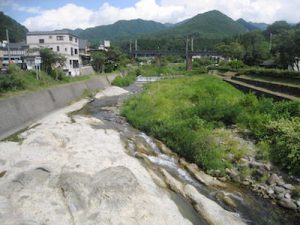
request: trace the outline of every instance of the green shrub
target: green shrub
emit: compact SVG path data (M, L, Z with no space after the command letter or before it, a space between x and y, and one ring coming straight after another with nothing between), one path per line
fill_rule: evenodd
M264 160L268 161L270 158L270 145L268 141L261 141L257 143L257 146L258 150L256 154L256 159L260 160Z
M60 69L53 69L51 72L50 76L55 80L57 80L61 81L65 79L66 77L66 75L64 71Z
M18 75L11 74L7 74L5 75L0 75L0 92L14 91L17 90L24 89L24 85L23 85L22 81Z
M283 70L277 69L268 69L256 67L252 68L242 69L239 71L239 74L250 75L265 76L269 77L286 78L300 78L300 72L296 71Z
M277 121L273 121L267 126L271 142L270 146L271 160L278 165L283 169L290 172L291 174L300 175L300 118L294 118L290 120L284 119Z
M118 86L120 87L124 87L128 86L133 83L135 82L136 77L131 75L128 75L124 76L118 76L112 81L112 85Z
M8 73L11 74L15 74L20 72L21 70L21 69L18 65L14 64L9 64L8 67Z

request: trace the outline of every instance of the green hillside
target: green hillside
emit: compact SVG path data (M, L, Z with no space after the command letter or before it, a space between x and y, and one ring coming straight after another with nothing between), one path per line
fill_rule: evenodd
M79 29L74 30L73 33L77 35L83 39L87 39L93 43L97 43L101 40L106 40L104 39L113 40L127 40L131 38L135 38L139 35L144 34L157 32L166 29L169 27L157 22L151 21L146 21L141 19L137 19L128 21L122 20L115 23L111 25L99 26L83 30Z
M248 22L241 18L240 19L236 21L238 23L247 29L248 31L259 30L259 28L251 23Z
M269 25L269 24L264 23L260 23L248 22L250 24L254 26L263 31L266 30Z
M0 12L0 41L5 40L6 40L6 29L10 30L9 31L10 41L13 42L18 42L22 41L26 39L26 32L28 32L27 28L19 23L8 16L7 16L2 12Z
M139 43L142 43L141 48L144 49L158 49L156 48L167 50L174 49L179 50L185 48L185 41L187 37L193 37L194 41L194 50L207 49L213 49L217 43L219 43L223 38L230 37L248 32L248 30L240 24L229 17L225 15L218 11L214 10L196 16L192 18L179 23L172 27L159 32L143 35L139 39ZM122 46L123 50L126 46L125 42Z
M248 30L240 24L233 20L231 18L216 10L213 10L196 16L170 29L160 32L160 34L171 36L179 36L181 37L189 35L190 36L192 35L201 38L214 38L212 39L218 38L218 39L244 33Z

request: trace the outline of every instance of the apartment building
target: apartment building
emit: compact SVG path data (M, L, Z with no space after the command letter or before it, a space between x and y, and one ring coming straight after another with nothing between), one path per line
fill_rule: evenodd
M80 67L82 64L79 53L79 38L69 32L65 31L45 31L41 32L28 32L26 38L26 44L31 48L48 48L52 50L65 56L66 60L65 65L63 69L68 75L75 76L80 75Z

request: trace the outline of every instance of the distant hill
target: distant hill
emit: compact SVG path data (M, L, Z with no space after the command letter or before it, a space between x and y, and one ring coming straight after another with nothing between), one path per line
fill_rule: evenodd
M28 31L26 27L20 24L16 21L8 16L7 16L2 12L0 12L0 41L5 40L6 40L6 30L7 28L9 32L10 42L18 42L22 41L26 39L26 34Z
M194 49L213 49L217 43L219 43L223 38L230 37L248 32L248 30L243 26L229 17L218 11L214 10L196 16L178 23L173 26L158 32L149 34L145 34L141 35L138 39L140 48L145 49L158 49L170 50L172 49L181 50L185 49L185 42L186 38L193 38L193 43ZM128 50L128 45L125 41L121 47Z
M236 22L240 24L248 30L248 31L259 30L259 28L251 23L248 22L241 18L236 21Z
M203 38L222 38L244 33L248 31L245 27L240 24L224 14L216 10L213 10L196 16L190 19L184 21L178 24L178 25L167 30L162 31L157 35L164 35L181 37L189 35L192 35Z
M264 23L260 23L248 22L250 24L254 26L263 31L266 30L269 25L269 24Z
M99 26L85 29L86 30L79 29L73 30L65 29L80 37L80 38L89 40L91 43L95 44L102 40L108 39L118 43L123 42L128 43L128 39L151 39L153 43L156 40L176 38L185 38L188 36L194 36L196 38L206 39L213 44L215 40L219 40L225 37L230 37L235 35L244 33L250 31L239 23L233 20L229 17L218 11L214 10L196 16L176 24L164 24L152 21L147 21L140 19L126 21L122 20L110 25Z
M71 31L73 33L77 35L82 39L86 39L93 43L97 43L101 40L122 40L126 39L135 38L139 35L144 34L152 33L160 31L167 29L169 25L164 25L164 24L152 21L148 21L140 19L130 20L128 21L122 20L110 25L99 26L91 28L88 28L84 30L78 29Z

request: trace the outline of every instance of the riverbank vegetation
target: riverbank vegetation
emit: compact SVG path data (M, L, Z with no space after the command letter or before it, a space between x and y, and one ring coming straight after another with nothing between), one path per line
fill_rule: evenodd
M25 71L21 70L18 66L14 65L10 65L8 70L8 74L0 75L0 98L4 98L10 96L24 93L30 91L35 91L43 89L48 87L66 83L73 82L90 79L93 76L81 76L73 77L65 76L63 72L59 70L53 70L50 76L41 70L39 74L39 79L36 79L36 71Z
M142 93L129 99L123 106L122 112L131 124L161 140L175 151L189 160L196 163L206 170L224 170L231 167L231 161L226 158L229 153L236 155L238 160L244 153L233 148L228 148L217 143L214 138L215 130L224 127L236 126L243 130L247 130L249 135L255 139L260 150L257 155L265 160L270 159L283 170L295 175L299 175L300 167L300 102L275 102L269 99L257 99L254 95L242 93L219 79L205 75L158 82L146 86Z

